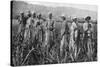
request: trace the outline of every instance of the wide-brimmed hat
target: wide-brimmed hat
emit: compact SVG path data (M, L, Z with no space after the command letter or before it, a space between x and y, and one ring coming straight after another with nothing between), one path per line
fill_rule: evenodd
M61 17L63 20L66 20L66 18L64 14L62 14Z
M73 21L77 21L77 18L74 18Z
M24 12L21 12L20 15L24 15Z
M91 20L91 18L92 17L88 16L84 19L88 21L89 20Z

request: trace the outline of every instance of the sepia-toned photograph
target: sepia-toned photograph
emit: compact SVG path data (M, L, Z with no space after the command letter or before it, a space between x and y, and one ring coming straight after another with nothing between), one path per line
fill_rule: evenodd
M96 5L80 4L62 3L45 2L31 1L22 1L12 0L10 3L11 13L10 18L11 16L10 29L11 30L10 33L11 37L10 38L11 41L10 46L10 65L13 66L23 66L38 65L57 64L70 63L89 62L96 62L98 59L97 55L98 53L97 49L98 44L97 43L98 39L97 37L98 33L97 29L98 19L98 6Z

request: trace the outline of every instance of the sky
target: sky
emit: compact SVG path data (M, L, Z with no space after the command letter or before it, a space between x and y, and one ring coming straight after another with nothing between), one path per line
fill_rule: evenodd
M95 5L91 5L81 4L76 4L64 3L59 3L55 2L57 3L52 2L48 2L44 1L46 2L38 1L28 1L22 0L20 1L24 1L28 3L29 4L33 4L42 5L50 7L64 7L62 6L67 7L71 7L81 9L93 11L97 12L97 8L99 8Z

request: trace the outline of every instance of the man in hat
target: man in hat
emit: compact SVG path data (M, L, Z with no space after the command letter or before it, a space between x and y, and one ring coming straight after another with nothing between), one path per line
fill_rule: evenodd
M19 36L23 37L21 39L21 40L23 43L25 31L26 22L28 18L26 17L24 12L23 11L20 15L19 19L20 25L19 23L18 35Z
M88 16L85 18L85 22L83 24L83 43L85 51L86 53L87 49L86 45L87 41L87 34L89 23L89 22L91 18L92 17Z
M85 19L85 21L83 25L83 31L84 29L83 34L83 39L84 37L83 42L85 53L87 53L88 57L91 53L92 49L91 45L92 47L90 40L91 42L92 33L91 35L92 31L92 24L90 23L91 17L89 16L88 15Z
M24 26L25 28L27 17L26 19L25 15L23 11L20 15L19 19L18 19L20 23L18 32L19 34L22 30L23 28L24 30Z
M88 26L91 19L90 15L89 17L88 15L85 19L85 21L83 25L83 29L85 33L88 29Z
M48 53L54 44L50 44L53 43L53 38L54 26L54 20L52 18L52 13L49 13L49 18L47 19L45 32L45 43L44 47L45 45L47 49L46 53L48 56Z
M60 49L60 54L61 58L62 58L64 51L68 45L67 39L68 35L68 33L69 29L68 24L66 20L66 18L63 14L61 17L62 18L61 29L61 36ZM64 48L65 48L65 49L64 50Z

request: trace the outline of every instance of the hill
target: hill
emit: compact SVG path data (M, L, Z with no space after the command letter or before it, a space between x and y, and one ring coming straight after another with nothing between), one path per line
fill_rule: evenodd
M12 12L13 10L13 17L19 14L19 13L25 11L23 12L30 10L30 11L34 11L38 13L42 13L46 15L49 13L47 12L52 12L54 16L60 16L61 14L65 14L66 16L70 16L74 17L72 16L81 17L87 17L85 16L89 15L93 18L91 19L97 19L97 12L86 10L76 8L70 7L48 7L43 5L29 4L25 2L21 1L13 1L13 5L12 8L13 6Z

